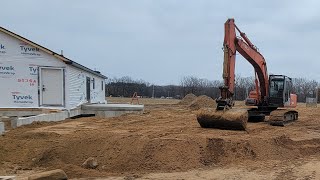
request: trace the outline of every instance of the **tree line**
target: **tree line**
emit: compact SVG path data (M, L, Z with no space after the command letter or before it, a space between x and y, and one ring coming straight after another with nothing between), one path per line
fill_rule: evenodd
M184 97L187 94L192 93L198 96L201 95L206 95L214 99L220 96L220 92L219 87L223 85L223 81L219 80L213 80L213 81L193 76L189 76L183 77L180 81L179 85L167 85L163 86L152 84L143 80L135 80L128 76L126 76L119 78L112 78L107 80L106 85L106 96L127 97L131 97L136 91L140 97L168 98L175 98L179 99ZM297 94L298 98L298 102L305 102L306 97L310 97L315 98L318 93L318 82L314 80L310 80L303 78L293 78L293 92ZM241 77L240 75L236 75L235 81L235 85L234 100L243 100L247 97L249 92L255 89L254 77Z

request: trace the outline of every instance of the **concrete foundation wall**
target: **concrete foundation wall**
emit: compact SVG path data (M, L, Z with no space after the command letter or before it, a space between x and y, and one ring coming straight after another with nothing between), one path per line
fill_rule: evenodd
M139 114L144 112L144 105L139 105L121 104L93 104L89 105L82 105L82 114L95 114L95 116L102 118L115 117L120 116L124 114L133 113L137 113Z
M72 109L74 110L70 110L69 115L69 117L74 117L82 114L82 110L80 109Z
M144 112L142 111L101 111L87 110L83 110L82 114L93 114L97 117L101 118L116 117L120 116L124 114L133 113L140 114Z
M46 114L39 114L41 115L27 117L17 118L11 121L11 125L13 129L14 128L24 125L30 124L34 122L40 121L44 122L59 121L66 120L64 119L69 118L69 114L68 111L64 111L62 112Z
M66 119L69 118L80 115L82 114L81 109L72 109L74 110L58 112L57 113L41 114L35 116L25 117L16 118L12 120L11 121L11 127L14 128L24 125L30 124L34 122L48 122L61 121Z
M101 118L116 117L120 116L124 114L132 113L136 113L139 114L144 112L142 111L104 111L86 110L76 109L74 110L69 111L71 112L65 111L64 111L56 113L45 114L41 114L34 116L26 117L14 118L11 122L11 126L12 128L16 128L23 125L27 125L32 123L35 122L49 122L60 121L83 114L83 115L88 114L93 114L97 117Z
M2 122L0 122L0 135L4 133L5 131L5 124Z
M136 106L138 105L115 104L117 105L107 104L100 104L96 105L89 105L85 107L83 105L81 108L73 109L69 111L64 111L53 113L39 114L34 116L24 117L6 117L11 120L11 127L9 128L17 128L17 127L30 124L34 122L52 122L65 120L65 119L81 115L92 114L93 114L97 117L102 118L115 117L120 116L124 114L133 113L141 114L144 110L144 106L142 105ZM0 121L0 134L4 132L5 127L4 123Z
M23 111L17 110L1 110L0 112L0 116L6 116L10 117L15 116L19 117L26 116L33 116L38 115L43 113L42 111L36 110L38 111L26 110L21 110Z

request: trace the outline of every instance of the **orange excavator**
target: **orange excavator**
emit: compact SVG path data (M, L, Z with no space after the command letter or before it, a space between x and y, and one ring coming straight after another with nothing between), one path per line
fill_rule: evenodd
M269 116L268 124L279 126L283 126L288 123L298 119L298 112L292 109L297 106L297 95L292 93L292 79L284 75L268 75L266 62L264 58L257 48L249 39L236 25L233 19L228 19L225 23L225 33L223 47L224 51L223 74L224 85L220 89L221 93L219 98L216 99L217 106L213 116L198 116L197 119L201 127L208 128L231 129L237 129L242 130L246 128L246 121L265 121L265 116ZM239 108L232 108L234 105L234 99L233 99L235 84L235 69L236 51L240 54L253 66L255 74L255 90L251 91L245 102L246 106L251 106L251 108L241 109L246 111L247 115L239 117L236 117L234 112L239 112ZM238 38L235 31L238 31L240 35ZM231 117L227 115L231 113Z

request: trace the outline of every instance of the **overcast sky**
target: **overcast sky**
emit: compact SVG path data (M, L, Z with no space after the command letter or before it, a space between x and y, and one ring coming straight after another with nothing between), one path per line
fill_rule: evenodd
M222 48L224 28L224 22L229 18L235 18L236 24L260 50L267 62L269 73L287 75L291 77L303 77L316 80L320 80L320 62L318 56L320 37L320 2L316 0L303 1L299 0L276 0L260 1L248 0L244 1L236 0L232 1L214 0L78 0L31 0L25 1L19 0L1 1L0 26L8 29L56 52L63 50L65 56L87 67L98 70L108 77L130 76L134 79L142 79L151 83L162 84L179 84L181 78L190 75L211 80L221 80L223 53ZM236 68L236 73L242 76L253 76L253 68L238 54Z

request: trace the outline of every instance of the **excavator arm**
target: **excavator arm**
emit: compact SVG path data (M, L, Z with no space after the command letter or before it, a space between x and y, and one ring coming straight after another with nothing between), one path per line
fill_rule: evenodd
M255 81L256 85L256 94L255 105L260 105L264 104L268 95L268 76L266 62L264 58L258 51L256 47L251 42L245 34L246 33L241 32L234 22L234 19L228 19L225 24L225 34L223 46L224 51L223 74L224 86L220 87L221 93L220 97L217 100L217 109L221 109L226 107L230 107L234 105L233 97L234 93L235 83L235 68L236 52L239 52L254 68L256 79ZM236 36L236 30L240 33L241 38Z

